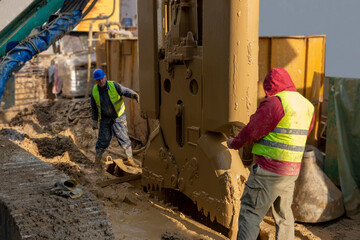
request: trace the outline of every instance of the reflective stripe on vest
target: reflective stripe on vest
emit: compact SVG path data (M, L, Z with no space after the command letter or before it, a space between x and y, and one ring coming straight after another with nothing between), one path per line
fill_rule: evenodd
M273 95L280 98L283 108L285 114L275 129L266 136L254 144L252 151L254 154L267 157L276 160L292 162L301 162L307 138L308 131L310 126L314 110L314 108L312 104L298 92L283 91Z
M122 98L118 93L115 87L114 81L107 81L109 87L108 92L110 99L113 105L118 117L122 115L124 113L125 109L125 105ZM101 120L101 113L100 98L97 84L95 84L92 91L92 97L93 95L95 101L98 108L98 111L99 117Z

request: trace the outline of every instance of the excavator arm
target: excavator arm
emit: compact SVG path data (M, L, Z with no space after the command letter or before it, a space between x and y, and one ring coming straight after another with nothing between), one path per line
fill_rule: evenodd
M7 82L10 78L12 74L16 73L28 61L35 55L46 50L59 39L74 28L93 7L97 0L93 0L87 9L83 12L90 0L20 0L17 4L22 5L21 12L16 8L13 7L13 1L7 0L0 1L0 8L2 12L2 16L6 16L8 21L0 25L1 30L0 35L0 102Z

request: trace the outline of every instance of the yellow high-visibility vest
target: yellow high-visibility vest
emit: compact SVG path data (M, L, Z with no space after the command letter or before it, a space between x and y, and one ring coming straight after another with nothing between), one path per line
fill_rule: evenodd
M314 110L314 106L304 97L299 92L283 91L272 96L280 97L283 108L285 114L274 130L266 136L255 143L252 150L252 153L262 156L281 161L294 162L301 162L305 148L308 133Z
M118 93L115 87L114 82L115 81L107 81L107 82L109 86L108 93L111 101L114 107L118 117L122 115L123 114L125 110L125 106L124 102L122 98ZM98 108L98 111L99 117L101 120L101 113L100 98L97 84L95 84L92 91L92 97L93 95L95 101Z

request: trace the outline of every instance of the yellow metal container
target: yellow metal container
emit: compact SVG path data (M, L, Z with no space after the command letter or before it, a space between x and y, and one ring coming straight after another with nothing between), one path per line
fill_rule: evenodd
M260 37L259 42L259 70L258 93L258 103L265 97L265 94L262 86L265 76L271 68L281 67L287 70L292 78L299 93L300 93L313 103L315 107L315 113L316 121L312 133L308 139L308 143L313 145L318 146L320 130L321 108L321 104L323 100L323 83L325 67L325 50L326 36L322 35L317 35L313 36L297 36L275 37Z
M108 16L112 14L112 15L109 19L109 21L114 22L119 22L120 20L120 15L119 11L120 9L119 5L119 1L115 0L98 0L97 2L91 11L86 15L84 19L97 17L101 15L106 15ZM79 31L89 31L92 20L88 20L86 21L82 21L77 25L76 30ZM107 21L106 19L104 20L98 20L93 23L93 31L95 32L99 31L98 25ZM92 2L93 1L89 1L89 2L85 9L86 12L86 10ZM115 7L114 5L115 2Z

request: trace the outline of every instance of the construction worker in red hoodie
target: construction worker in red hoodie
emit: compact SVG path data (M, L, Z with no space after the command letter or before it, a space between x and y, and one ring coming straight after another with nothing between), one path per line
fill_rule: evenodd
M227 141L228 148L238 149L248 144L254 143L252 152L255 156L256 162L251 167L250 175L245 185L245 189L241 199L241 206L238 224L237 240L251 240L257 238L260 230L260 224L271 206L276 225L276 239L287 240L294 239L294 219L291 207L296 179L299 175L302 158L307 138L312 128L314 121L314 107L306 98L299 94L288 72L282 68L275 68L270 70L265 79L263 85L266 96L250 119L249 123L245 126L235 138L230 137Z

